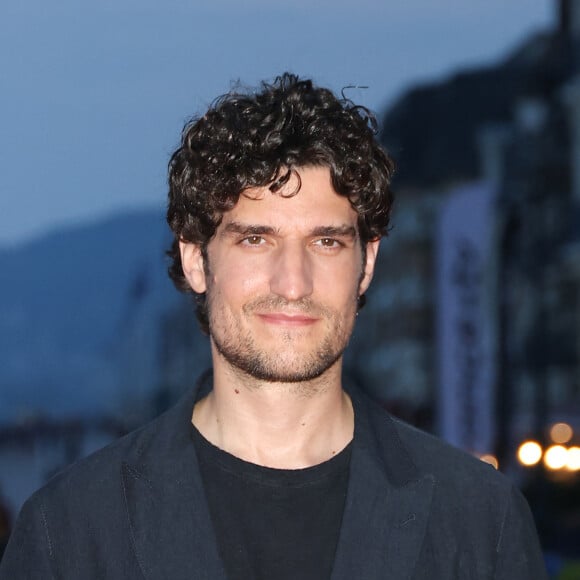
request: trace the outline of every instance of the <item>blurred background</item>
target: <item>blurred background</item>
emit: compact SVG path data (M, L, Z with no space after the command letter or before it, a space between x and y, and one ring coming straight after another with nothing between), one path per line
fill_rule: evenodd
M173 290L165 272L169 233L164 222L166 166L183 124L238 80L250 86L288 70L312 78L378 113L381 140L397 162L397 199L392 232L382 243L378 268L346 360L346 373L393 413L494 464L521 487L531 503L552 578L580 578L580 0L363 0L305 1L276 6L264 0L217 0L206 7L191 1L64 0L50 7L39 0L22 0L0 8L0 555L22 501L59 469L152 418L179 397L209 363L208 341L198 332L191 303Z

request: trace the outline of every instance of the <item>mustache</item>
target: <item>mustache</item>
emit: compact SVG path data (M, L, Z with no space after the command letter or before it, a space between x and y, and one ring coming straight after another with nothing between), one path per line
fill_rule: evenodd
M278 296L266 296L257 298L244 305L243 310L245 314L251 314L257 311L262 313L281 312L289 314L301 314L313 317L324 317L333 314L329 309L319 304L307 297L294 301L290 301Z

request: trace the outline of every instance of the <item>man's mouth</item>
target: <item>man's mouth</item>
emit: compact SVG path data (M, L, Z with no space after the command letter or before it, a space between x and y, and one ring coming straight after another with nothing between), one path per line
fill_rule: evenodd
M264 313L257 313L260 319L269 324L293 327L301 327L313 325L317 322L318 318L301 313L270 312L266 312Z

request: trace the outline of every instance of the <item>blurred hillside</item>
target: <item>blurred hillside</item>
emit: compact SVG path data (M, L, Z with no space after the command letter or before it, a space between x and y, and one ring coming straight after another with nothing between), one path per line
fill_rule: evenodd
M180 298L167 277L164 251L169 242L169 234L162 215L153 211L118 216L96 223L63 230L0 254L0 350L2 357L0 368L0 422L9 423L44 415L63 418L126 415L129 401L145 399L166 379L160 375L163 367L161 340L163 325L172 310L180 306ZM195 343L187 347L195 354ZM193 327L195 322L192 315L189 320Z

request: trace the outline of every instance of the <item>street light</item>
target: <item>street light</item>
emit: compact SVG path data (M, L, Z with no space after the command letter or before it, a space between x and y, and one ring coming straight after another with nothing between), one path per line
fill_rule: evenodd
M574 446L569 448L567 452L567 456L566 469L573 471L580 471L580 447Z
M553 445L547 449L544 455L544 463L547 468L553 470L558 470L563 468L566 466L568 458L568 449L562 445Z
M522 443L518 449L517 456L521 464L528 467L536 465L541 460L542 456L542 448L538 442L530 440Z
M569 424L562 422L553 424L550 430L550 437L553 442L557 444L563 444L569 442L572 438L574 433L572 428Z

